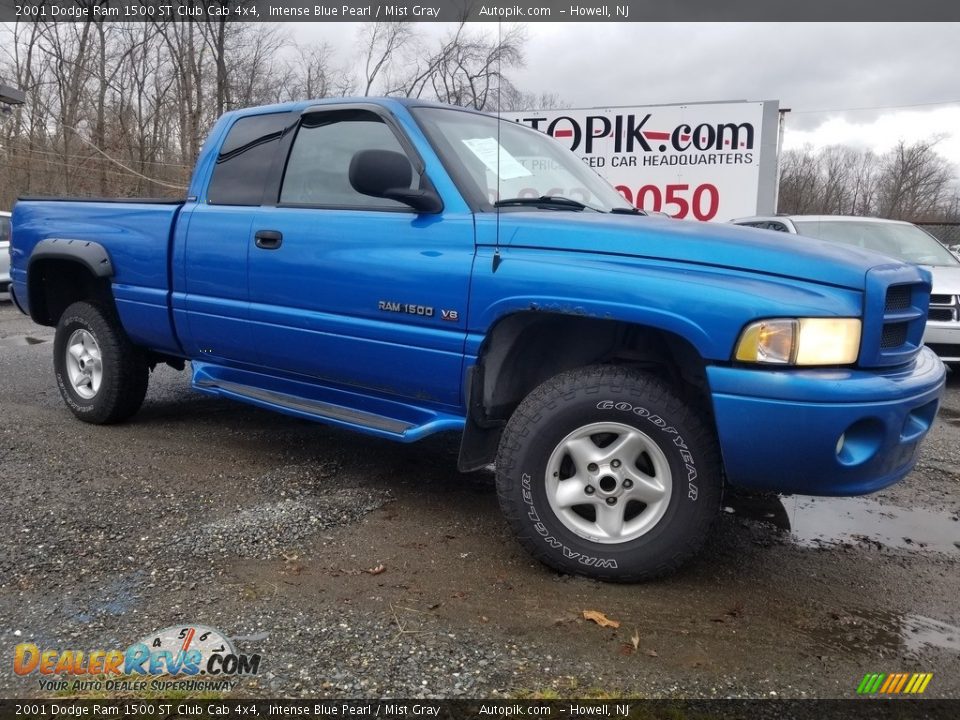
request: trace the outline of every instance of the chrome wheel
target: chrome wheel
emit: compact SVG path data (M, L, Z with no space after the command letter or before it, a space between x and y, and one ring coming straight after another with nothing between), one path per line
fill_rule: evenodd
M69 380L74 391L82 398L88 400L93 398L99 390L102 380L103 373L100 347L92 333L84 329L78 329L71 334L66 345L65 363Z
M566 528L581 537L594 542L610 544L628 542L645 534L657 524L666 512L672 492L672 475L666 456L649 436L630 425L612 422L600 422L583 426L566 436L556 447L548 460L545 477L547 498L553 511Z

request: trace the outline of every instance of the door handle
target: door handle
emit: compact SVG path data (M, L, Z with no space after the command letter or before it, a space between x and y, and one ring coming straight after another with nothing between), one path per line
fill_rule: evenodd
M282 233L278 231L268 230L260 230L255 233L255 243L257 247L270 250L279 248L282 244Z

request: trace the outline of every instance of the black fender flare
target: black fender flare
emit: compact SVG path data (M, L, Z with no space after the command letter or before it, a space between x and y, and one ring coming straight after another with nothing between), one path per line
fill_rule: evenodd
M97 278L108 278L114 276L114 271L111 259L106 249L101 245L93 241L49 238L38 242L31 253L28 264L28 282L30 275L29 270L36 261L49 259L77 261L84 266Z

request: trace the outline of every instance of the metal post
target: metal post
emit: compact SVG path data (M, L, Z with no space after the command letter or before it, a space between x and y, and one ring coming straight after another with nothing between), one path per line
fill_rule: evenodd
M777 148L777 163L774 200L774 214L779 213L779 194L782 162L781 157L785 126L786 114L790 112L791 108L783 108L779 110Z

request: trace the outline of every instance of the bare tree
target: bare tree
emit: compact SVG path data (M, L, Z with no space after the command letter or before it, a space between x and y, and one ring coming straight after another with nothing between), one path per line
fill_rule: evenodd
M827 147L816 153L810 148L787 151L780 158L781 175L779 201L779 210L793 214L832 214L869 215L908 220L941 219L952 215L957 202L957 187L955 175L949 163L936 152L937 141L921 141L911 144L901 140L897 146L880 157L870 151L846 147Z
M369 96L376 82L381 75L398 56L401 50L416 38L410 23L404 22L375 22L365 24L360 31L360 42L363 49L362 53L364 71L362 81L364 96Z
M922 141L909 145L901 140L883 159L878 187L877 210L884 217L896 219L910 219L923 218L937 213L950 199L951 170L946 160L935 151L938 140Z

